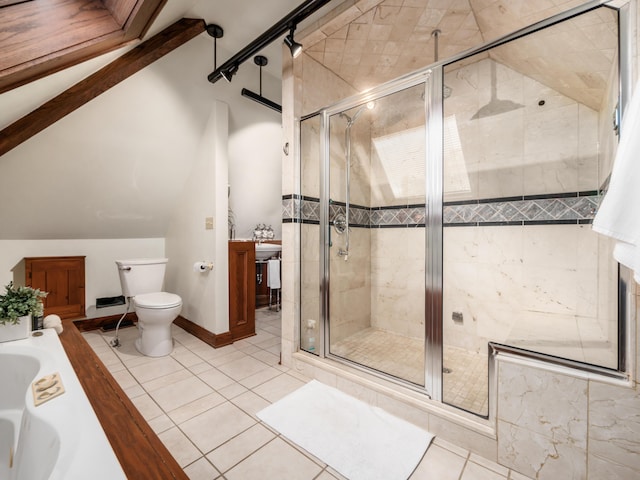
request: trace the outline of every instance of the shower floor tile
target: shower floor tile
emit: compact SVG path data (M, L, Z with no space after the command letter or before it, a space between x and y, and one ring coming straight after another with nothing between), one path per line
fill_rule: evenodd
M418 385L424 385L424 359L424 339L404 336L391 332L374 328L367 328L332 345L330 353ZM488 361L487 356L455 347L445 346L443 362L446 369L443 380L443 398L445 402L475 413L486 415L488 406Z
M443 365L445 371L443 378L443 398L444 402L477 414L488 415L488 355L450 346L444 346Z
M375 328L367 328L331 345L330 353L357 363L408 381L418 385L424 385L425 375L424 370L425 366L424 339L404 336L391 332Z

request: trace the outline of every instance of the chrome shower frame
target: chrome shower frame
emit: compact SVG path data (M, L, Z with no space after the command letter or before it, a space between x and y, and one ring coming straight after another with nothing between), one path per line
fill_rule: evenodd
M319 251L320 318L319 341L316 353L321 358L329 358L353 368L420 392L442 403L443 376L442 369L443 341L443 234L442 230L443 210L443 103L444 67L460 61L602 6L619 11L620 41L620 99L622 115L630 97L631 79L630 61L632 53L629 5L613 6L607 0L592 0L584 4L500 38L443 60L439 60L430 66L403 76L360 94L343 100L302 117L300 121L316 116L320 117L320 208ZM423 388L331 354L329 349L330 313L330 255L331 231L329 206L330 130L330 118L334 115L344 115L348 122L346 135L350 134L350 128L362 109L350 118L344 112L380 98L420 84L424 84L427 165L426 172L426 206L425 311L425 382ZM587 374L627 381L637 368L628 353L635 351L636 334L633 319L634 312L633 295L621 299L619 325L621 337L619 341L619 367L616 371L493 343L489 347L489 415L485 417L470 413L468 418L474 418L488 426L496 417L496 403L497 381L496 357L501 354L541 361L579 370ZM618 278L621 285L630 281L631 275L624 268ZM349 214L349 195L347 195L346 228L348 236ZM347 177L347 192L350 186ZM347 254L350 247L347 240Z
M442 292L436 285L441 284L442 272L441 260L437 259L438 255L427 255L426 262L427 316L431 318L436 315L435 322L431 322L427 327L425 342L425 351L430 353L426 359L424 388L399 379L389 374L372 370L366 367L355 364L330 353L329 344L330 322L326 321L330 314L330 268L329 247L331 243L331 231L329 205L330 192L329 187L330 151L329 147L330 133L330 118L336 114L347 118L347 126L352 125L368 103L418 85L424 84L425 92L425 123L429 126L431 121L442 123L437 117L441 114L441 109L429 107L430 100L437 101L443 96L435 81L442 78L442 67L412 73L397 80L372 89L364 94L337 103L315 114L303 117L302 120L319 114L321 119L320 126L322 138L320 150L320 254L321 318L325 320L325 325L320 328L321 347L316 353L321 357L330 358L342 363L347 363L352 367L426 394L435 399L441 399L440 378L442 361L441 338L441 321L442 313L437 311ZM441 219L442 211L441 198L436 200L437 193L443 186L431 185L429 178L431 172L427 171L427 198L426 205L430 205L433 210L429 212L433 219L433 225L429 224L425 226L427 230L427 251L437 251L437 245L442 245L442 231L435 226L437 219ZM433 155L442 143L442 125L438 128L426 130L430 132L426 138L425 151ZM343 112L362 106L351 118ZM347 216L347 232L349 221Z

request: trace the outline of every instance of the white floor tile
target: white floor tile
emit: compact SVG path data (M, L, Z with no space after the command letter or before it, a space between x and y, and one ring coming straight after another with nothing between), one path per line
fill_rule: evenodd
M132 402L147 422L163 414L164 413L148 394L145 394L131 398Z
M169 417L177 424L180 424L212 408L225 402L225 398L217 392L214 391L189 403L183 405L175 409L168 412Z
M461 480L506 480L507 477L499 474L474 462L468 461L465 467Z
M269 402L260 396L256 395L253 391L248 391L230 400L237 406L242 410L257 420L256 413L265 408L271 404Z
M203 453L207 453L221 445L252 426L257 422L254 419L229 402L224 403L190 419L179 425L184 432Z
M138 409L192 480L244 480L282 478L288 480L347 480L336 471L284 439L257 419L257 412L304 385L309 379L300 373L278 364L280 348L280 313L263 309L256 312L257 335L216 350L174 325L172 329L176 341L175 348L170 356L159 358L145 357L135 350L133 343L138 333L136 328L122 329L119 336L123 346L114 349L108 345L114 333L84 332L84 336ZM523 476L436 437L410 480L526 480Z
M165 414L163 414L147 422L156 434L163 432L171 428L175 427L174 422Z
M181 467L188 465L201 457L201 453L184 434L176 427L172 428L159 434L158 436Z
M172 358L169 356L156 358L151 361L129 368L130 373L137 379L139 383L143 384L147 382L167 375L183 369L184 367Z
M231 362L219 366L218 369L225 374L237 381L239 381L252 375L262 370L269 368L268 365L250 356L248 356L241 352L237 352L242 355L242 358L238 358Z
M257 424L226 442L207 455L207 459L220 471L223 473L242 461L275 437L274 433L259 424Z
M248 458L226 473L225 477L229 480L253 480L276 479L299 480L312 480L324 469L277 437Z
M211 367L208 363L208 368L198 373L198 377L214 389L218 390L222 388L226 387L234 383L234 380L220 371L214 367Z
M214 392L208 385L198 378L192 377L167 385L148 393L165 412L169 412L206 396Z
M215 479L219 477L219 473L211 464L206 458L202 457L201 458L184 468L185 473L186 473L190 480L210 480Z
M299 388L306 383L286 373L285 373L277 377L256 387L253 391L264 398L273 403Z
M410 478L410 480L458 480L465 466L466 459L450 451L436 445L431 444L422 460Z

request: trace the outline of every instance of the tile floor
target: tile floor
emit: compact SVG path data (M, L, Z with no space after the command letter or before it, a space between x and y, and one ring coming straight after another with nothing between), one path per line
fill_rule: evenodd
M303 385L309 379L279 364L280 332L280 314L265 309L256 311L257 335L222 348L214 349L178 327L172 326L176 346L170 356L159 358L144 357L135 350L132 340L138 335L135 326L122 329L119 335L122 346L115 350L108 345L115 334L97 331L87 332L83 335L181 466L191 480L212 480L216 479L239 480L270 479L293 480L328 480L344 478L332 468L271 430L256 417L257 412ZM522 480L527 478L436 437L412 476L411 480Z

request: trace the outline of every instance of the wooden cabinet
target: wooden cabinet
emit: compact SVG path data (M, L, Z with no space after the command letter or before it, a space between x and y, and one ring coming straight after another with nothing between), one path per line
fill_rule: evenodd
M230 241L228 245L229 259L229 331L234 341L255 334L255 298L256 294L255 285L256 272L255 265L255 247L253 242L243 241Z
M44 300L44 315L55 314L64 319L69 318L81 318L85 316L85 256L74 256L70 257L25 257L25 284L49 293Z

